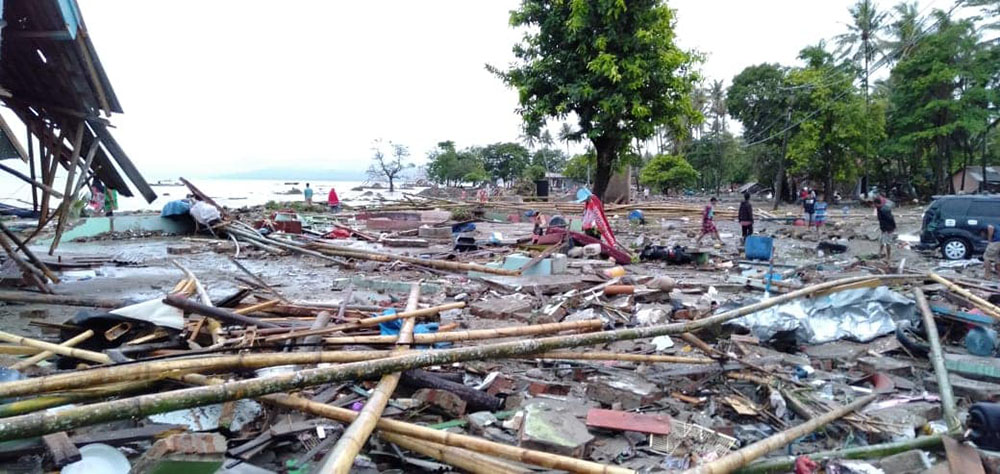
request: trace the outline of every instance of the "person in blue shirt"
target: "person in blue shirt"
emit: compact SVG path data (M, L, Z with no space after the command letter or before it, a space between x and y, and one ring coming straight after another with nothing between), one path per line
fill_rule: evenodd
M310 187L310 183L306 183L306 186L304 192L304 196L306 204L310 206L312 205L312 199L314 192L314 190Z

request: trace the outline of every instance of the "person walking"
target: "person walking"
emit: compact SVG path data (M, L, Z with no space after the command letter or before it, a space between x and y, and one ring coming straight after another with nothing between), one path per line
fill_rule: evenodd
M994 274L1000 275L1000 232L992 225L987 225L987 241L989 242L983 256L984 266L984 280L991 280Z
M822 227L824 226L827 219L827 211L828 205L826 201L817 199L815 203L815 224L817 232L820 232Z
M807 221L807 226L812 227L813 225L815 209L816 197L815 191L808 192L803 200L803 205L805 217Z
M753 234L753 227L754 219L752 206L750 202L751 195L748 191L743 194L744 199L740 205L738 213L738 220L741 227L742 243L745 245L747 237Z
M700 245L700 243L703 237L710 234L721 243L722 241L715 224L714 219L714 207L718 200L714 197L710 198L710 203L703 211L703 215L701 232L695 243Z
M312 200L314 192L314 190L310 187L310 183L306 183L306 186L304 192L304 196L306 204L310 206L312 205Z
M877 219L879 224L879 228L881 232L879 241L880 243L880 254L885 250L885 257L887 262L891 262L891 249L895 242L896 223L889 204L886 199L880 196L876 198L875 202Z

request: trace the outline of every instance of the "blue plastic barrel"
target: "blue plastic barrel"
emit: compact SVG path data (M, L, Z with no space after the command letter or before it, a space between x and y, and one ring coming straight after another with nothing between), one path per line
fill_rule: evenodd
M745 255L748 260L758 260L767 261L771 259L773 248L773 238L769 237L754 235L752 235L747 237L745 244Z
M997 332L992 329L980 326L976 326L969 330L965 339L965 346L969 353L977 356L986 357L992 356L996 350L997 342Z

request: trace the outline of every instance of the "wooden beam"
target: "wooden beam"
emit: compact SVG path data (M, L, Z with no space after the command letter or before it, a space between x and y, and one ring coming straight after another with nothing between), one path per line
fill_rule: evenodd
M4 171L33 186L33 188L37 188L49 193L57 198L61 199L63 195L51 187L39 182L8 166L0 163L0 170Z
M99 102L106 115L110 116L112 112L108 99L87 46L85 37L86 33L81 29L80 34L77 35L76 42L79 48L91 81L98 97Z
M63 199L58 210L59 216L53 240L48 253L52 255L60 242L62 233L64 231L70 208L73 202L76 170L78 166L77 161L81 153L84 132L87 124L83 121L79 121L73 143L73 149L67 165L68 169L68 175L66 179L66 185ZM92 147L92 151L96 152L96 147ZM88 157L92 160L93 156Z
M125 153L103 123L89 118L88 122L111 156L114 159L143 196L150 203L157 199L157 195Z
M65 30L44 31L38 30L13 30L9 29L4 32L4 38L11 40L41 39L46 40L55 40L64 41L73 39L69 32Z

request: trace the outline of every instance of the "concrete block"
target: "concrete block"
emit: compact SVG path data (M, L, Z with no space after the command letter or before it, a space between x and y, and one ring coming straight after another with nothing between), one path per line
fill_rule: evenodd
M903 376L911 374L912 365L906 362L894 359L890 357L869 357L862 357L857 359L860 368L868 373L881 372Z
M524 408L524 418L521 424L519 435L520 446L529 449L533 449L580 458L585 454L587 446L594 438L589 432L586 426L575 417L568 408L564 407L552 400L537 400Z
M423 226L418 229L418 237L428 239L450 240L452 236L451 227L435 227Z
M586 393L589 398L609 406L620 402L622 410L632 410L648 404L663 397L663 392L654 384L632 377L600 377L588 384Z
M213 474L222 466L227 448L225 438L217 433L184 433L170 436L164 439L159 440L148 450L143 455L131 470L131 474Z
M466 409L466 402L453 393L445 390L435 389L421 389L414 393L413 398L417 399L444 414L457 418L464 416Z
M532 310L531 301L513 298L494 298L476 302L470 307L470 311L473 315L490 319L506 319L512 317L517 317L521 319L527 318L530 314Z

